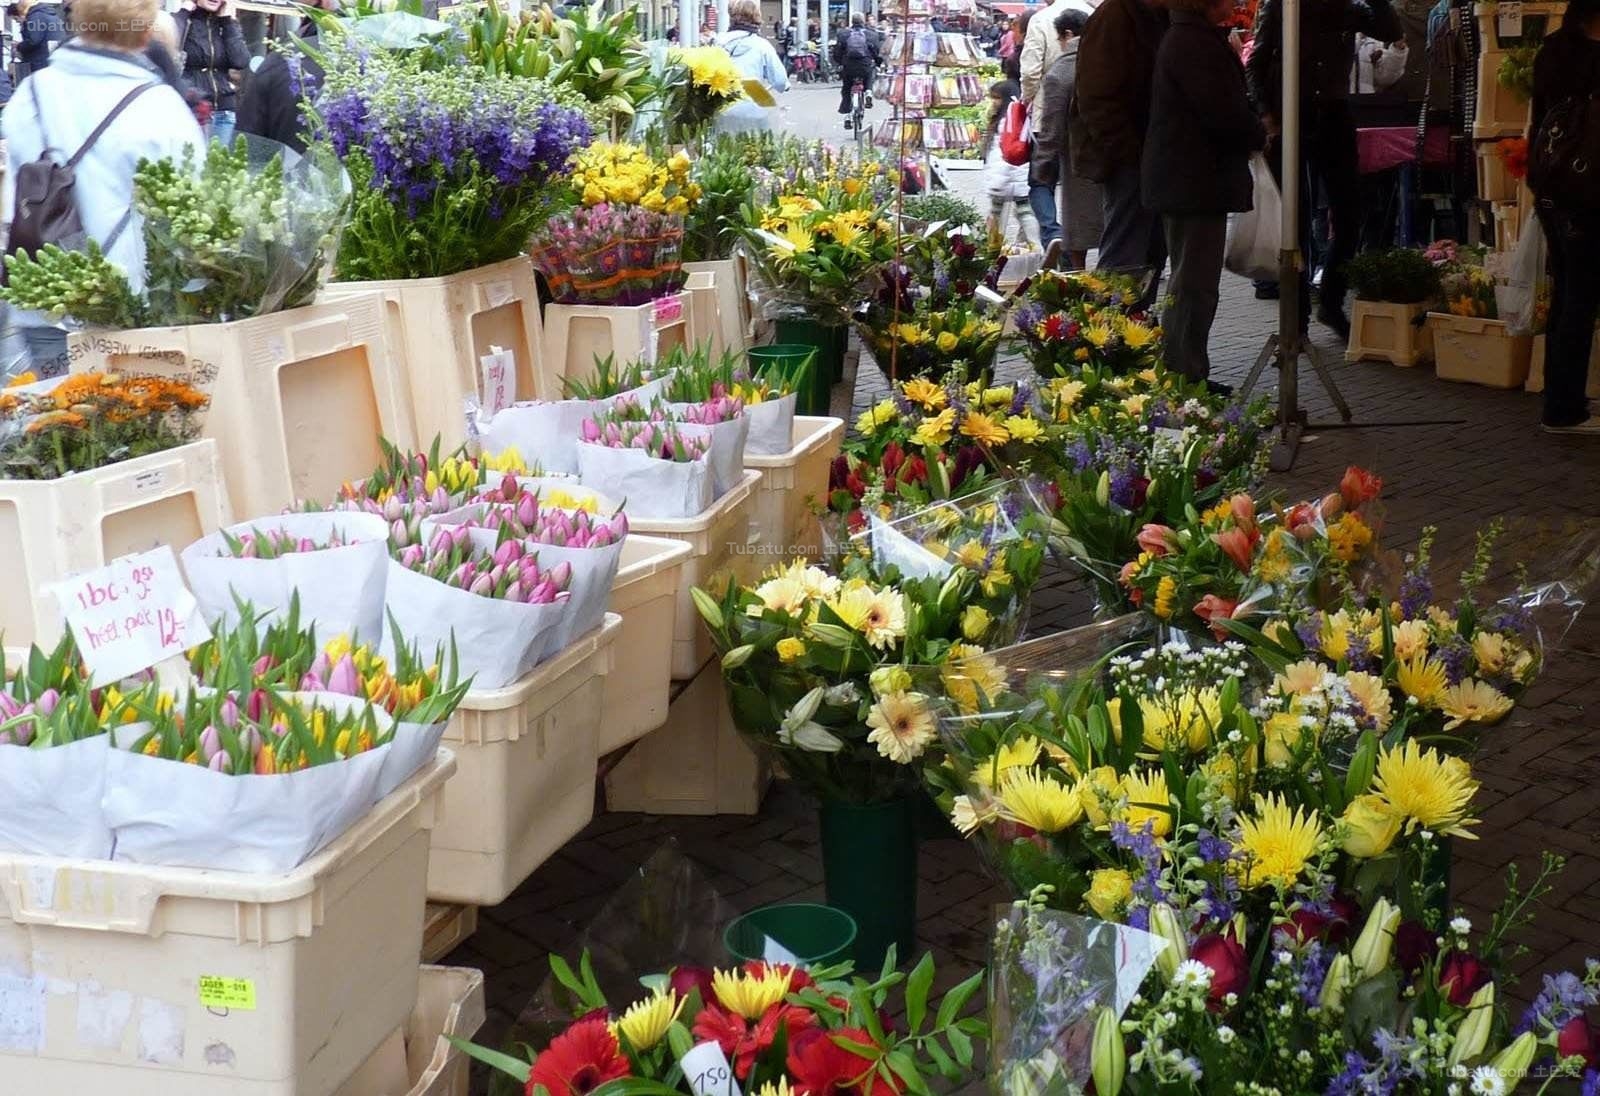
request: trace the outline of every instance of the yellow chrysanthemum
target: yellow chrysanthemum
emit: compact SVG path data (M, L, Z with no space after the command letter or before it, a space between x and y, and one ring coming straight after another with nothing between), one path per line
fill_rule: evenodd
M1111 341L1115 334L1111 327L1101 322L1095 322L1081 328L1081 337L1095 349L1102 349Z
M722 1006L748 1020L758 1020L771 1007L783 1001L789 992L792 969L764 966L754 975L743 969L731 971L717 970L713 972L713 992Z
M682 1011L686 1001L669 989L656 991L650 998L633 1004L611 1025L614 1036L625 1036L634 1050L642 1052L652 1049L663 1037Z
M1396 671L1397 684L1403 692L1424 707L1437 707L1439 699L1448 685L1448 676L1445 666L1437 660L1419 656L1413 660L1399 662Z
M781 259L798 254L810 253L814 249L815 241L813 233L802 224L795 222L785 223L784 229L779 235L787 246L773 245L774 256Z
M1342 609L1325 617L1320 632L1320 639L1324 655L1337 662L1344 660L1348 655L1353 629L1349 613Z
M1314 813L1292 808L1281 796L1257 796L1253 815L1241 818L1239 848L1246 858L1245 873L1246 886L1257 887L1273 885L1286 888L1294 884L1316 852L1322 836L1322 829Z
M1082 818L1084 811L1077 792L1046 775L1027 770L1012 770L1002 779L998 794L1001 812L1005 817L1040 833L1049 834L1061 832Z
M1012 769L1029 768L1036 764L1041 754L1041 747L1038 739L1028 735L1023 735L1011 742L1002 744L993 755L978 762L973 766L972 778L980 787L995 788L1004 782Z
M1120 815L1131 831L1138 833L1148 828L1152 835L1159 839L1168 836L1172 831L1173 818L1170 807L1171 796L1164 772L1157 770L1146 772L1131 772L1122 777L1122 791L1128 800Z
M950 440L954 431L955 410L947 407L936 415L925 419L918 427L911 437L911 443L920 446L942 446Z
M1176 597L1178 589L1176 581L1171 575L1164 575L1159 579L1153 606L1153 612L1159 619L1170 620L1176 608Z
M1477 824L1467 813L1480 784L1472 778L1469 765L1463 759L1444 756L1431 749L1424 749L1413 740L1407 740L1396 747L1383 750L1377 761L1372 786L1374 793L1382 797L1393 813L1404 820L1406 833L1422 827L1439 834L1474 837L1465 827Z
M1150 345L1156 339L1156 330L1150 327L1133 320L1127 320L1122 329L1123 338L1129 349L1140 350Z
M1031 417L1023 415L1012 415L1005 420L1004 427L1012 440L1022 444L1032 444L1044 435L1044 427Z
M866 723L870 730L866 740L877 748L881 756L900 764L909 764L917 760L936 738L936 719L925 695L914 692L898 692L885 695L872 704Z
M1007 407L1012 403L1015 396L1014 388L1007 386L999 386L983 390L981 396L981 403L985 408Z
M946 405L948 397L943 387L926 378L919 377L905 383L902 387L902 393L910 401L917 404L927 411L936 411Z
M1081 778L1076 786L1081 803L1091 824L1103 828L1108 825L1114 808L1122 793L1122 782L1112 766L1101 766L1091 770Z
M1469 677L1460 683L1446 688L1439 697L1439 708L1448 718L1444 729L1453 729L1464 723L1493 724L1503 718L1513 707L1513 700L1485 682Z
M961 433L982 445L991 446L1004 445L1009 437L1005 427L989 415L982 412L972 411L967 414L961 426Z
M793 1096L787 1076L781 1076L776 1083L768 1081L755 1091L751 1096Z
M1344 562L1353 562L1363 554L1373 541L1373 531L1356 513L1348 512L1327 528L1328 541L1335 557Z
M1374 675L1362 672L1353 672L1345 674L1342 681L1352 697L1375 723L1375 729L1380 733L1386 731L1392 719L1392 698L1388 689L1381 679Z

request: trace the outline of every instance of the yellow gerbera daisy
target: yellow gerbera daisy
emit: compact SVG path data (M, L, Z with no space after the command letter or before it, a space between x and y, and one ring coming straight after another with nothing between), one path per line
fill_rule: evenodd
M1439 698L1439 707L1448 718L1444 729L1453 729L1466 722L1492 724L1505 716L1513 706L1513 700L1487 683L1471 677L1445 689Z
M1382 797L1393 813L1404 819L1407 833L1423 827L1439 834L1474 837L1465 827L1475 825L1477 820L1467 817L1471 802L1479 786L1466 762L1419 746L1415 740L1406 740L1400 746L1383 750L1377 761L1372 787L1374 793Z
M1397 683L1403 692L1424 707L1437 707L1439 699L1449 684L1445 666L1437 660L1420 656L1411 660L1398 662L1396 674Z
M914 692L897 692L881 696L872 706L866 722L870 730L867 740L875 746L883 757L900 764L908 764L918 759L936 737L936 719L925 695Z
M1387 730L1392 718L1392 699L1388 689L1381 679L1372 674L1361 672L1352 672L1344 675L1343 680L1346 688L1354 699L1375 723L1375 729L1381 733Z
M924 419L912 436L910 441L917 446L940 446L946 444L950 439L954 430L955 410L947 407L934 416Z
M873 648L882 649L890 646L905 634L906 614L904 597L899 591L890 589L878 590L865 583L846 584L828 605L849 628L862 634Z
M1257 796L1253 815L1240 820L1241 839L1239 847L1246 857L1245 884L1254 887L1273 885L1284 887L1293 886L1315 853L1322 836L1322 829L1314 814L1293 808L1281 796Z
M1084 811L1077 791L1061 784L1049 776L1024 769L1013 769L1002 779L998 795L1002 814L1007 818L1041 833L1049 834L1061 832L1081 819Z
M1006 428L993 418L982 412L972 411L967 414L961 426L961 433L982 445L997 446L1005 444L1009 437Z
M1022 735L1012 742L1002 744L993 755L978 762L973 768L972 777L980 786L993 788L1002 783L1013 769L1032 767L1038 760L1041 752L1040 740L1028 735Z
M907 399L928 411L935 411L945 406L948 398L945 389L929 379L920 377L905 383L902 387L902 392Z

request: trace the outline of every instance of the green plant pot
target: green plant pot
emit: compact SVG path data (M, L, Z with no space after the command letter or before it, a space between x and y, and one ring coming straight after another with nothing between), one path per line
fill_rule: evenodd
M816 350L812 371L812 384L797 402L797 411L802 414L827 415L831 401L831 388L836 376L842 372L842 344L847 335L846 329L839 325L828 325L806 320L778 320L776 326L776 344L809 346Z
M919 796L909 796L889 802L864 806L824 800L820 808L821 835L825 889L828 905L848 913L857 927L854 954L857 968L867 973L878 971L891 944L896 948L897 961L905 963L915 945L918 841L917 826Z
M727 926L724 933L724 945L735 960L796 961L805 966L827 966L849 957L857 935L856 924L849 914L830 906L808 903L788 903L763 907L738 917Z
M925 787L916 796L916 822L918 837L921 841L950 839L961 840L962 836L956 829L948 816L941 810L930 792Z
M830 396L829 384L818 382L818 349L814 345L792 342L780 342L765 346L749 348L747 358L753 373L772 365L789 376L800 375L796 386L797 412L803 414L827 414ZM821 393L821 411L811 410L816 404L819 389Z

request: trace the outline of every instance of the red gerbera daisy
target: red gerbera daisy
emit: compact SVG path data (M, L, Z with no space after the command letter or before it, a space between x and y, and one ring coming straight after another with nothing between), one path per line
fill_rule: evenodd
M525 1091L530 1096L541 1084L551 1096L585 1096L607 1082L630 1075L630 1068L605 1020L594 1018L579 1021L555 1038L533 1064Z
M829 1033L816 1027L791 1038L787 1062L797 1096L896 1096L897 1089L877 1074L874 1061L839 1045L839 1040L870 1046L875 1042L865 1030L844 1028Z
M692 1030L698 1039L717 1042L734 1066L736 1077L740 1080L746 1079L758 1058L772 1047L781 1026L787 1029L787 1037L791 1045L798 1033L812 1028L815 1023L814 1015L808 1010L787 1004L778 1004L768 1009L759 1020L751 1023L737 1014L710 1004L697 1015Z

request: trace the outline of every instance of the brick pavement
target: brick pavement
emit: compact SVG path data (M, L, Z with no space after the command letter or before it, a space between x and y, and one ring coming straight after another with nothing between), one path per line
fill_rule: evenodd
M1426 523L1439 525L1438 557L1469 552L1472 532L1490 519L1589 519L1600 513L1600 447L1582 439L1555 439L1537 431L1537 396L1442 383L1428 370L1341 362L1333 368L1360 424L1448 419L1435 425L1311 430L1293 470L1268 482L1288 495L1320 493L1335 483L1348 463L1363 463L1386 478L1386 543L1404 547ZM1570 862L1518 969L1559 969L1600 953L1600 876L1593 776L1600 761L1600 733L1588 711L1600 700L1600 612L1585 613L1510 721L1489 733L1479 760L1481 841L1458 841L1453 886L1457 899L1481 925L1500 898L1500 875L1511 860L1531 865L1546 846L1566 854ZM486 971L491 1017L482 1037L493 1042L545 977L547 953L567 947L622 879L664 843L675 840L728 902L740 910L787 898L821 898L821 873L815 816L800 794L780 786L757 817L676 818L604 813L501 906L482 911L478 933L445 961ZM925 842L921 854L920 943L933 951L948 985L983 962L990 908L1007 896L986 877L974 851L953 839ZM1241 381L1274 319L1275 306L1254 301L1245 284L1229 277L1212 345L1217 377ZM1035 596L1031 631L1041 634L1087 622L1091 603L1073 575L1048 571ZM1313 423L1332 421L1331 407L1308 373L1301 386ZM884 381L864 362L854 391L857 410L881 395ZM1026 368L1013 359L1000 367L1003 375Z

